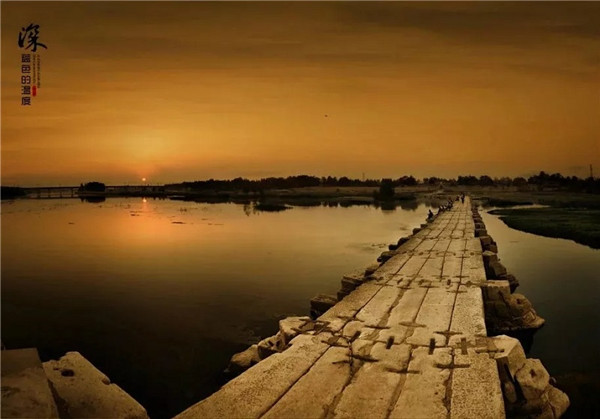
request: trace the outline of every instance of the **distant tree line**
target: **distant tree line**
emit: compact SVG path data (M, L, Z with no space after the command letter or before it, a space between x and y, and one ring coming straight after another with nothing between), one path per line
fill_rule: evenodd
M380 187L382 180L376 179L352 179L344 176L339 178L330 176L326 177L321 177L305 175L297 175L299 176L277 177L271 177L258 180L252 180L239 177L231 180L219 180L211 179L203 181L184 182L179 184L192 189L203 190L234 190L255 191L271 189L284 189L325 186L342 187L361 186ZM393 186L413 186L418 184L417 179L412 176L404 176L392 181ZM176 185L164 185L167 187Z
M305 175L282 177L271 177L255 180L238 177L230 180L219 180L211 179L202 181L184 182L180 184L164 186L184 186L196 190L241 190L247 192L258 192L270 189L286 189L323 186L336 187L366 186L384 188L383 193L389 193L390 188L421 185L444 186L513 187L537 190L564 189L573 191L600 192L600 180L589 177L585 179L574 176L564 176L559 173L549 174L542 171L538 174L527 178L521 177L512 178L508 177L494 178L484 175L478 177L470 175L462 176L455 178L427 177L421 180L417 179L413 176L407 175L394 179L353 179L346 177L321 177Z
M103 183L95 181L92 182L85 183L85 184L81 183L79 188L79 192L104 192L107 186Z
M449 179L433 177L423 179L422 183L431 185L470 186L501 187L514 187L526 189L547 190L555 189L575 191L581 192L584 191L595 193L600 192L600 179L591 177L585 178L580 178L576 176L564 176L559 173L549 174L542 171L538 174L527 178L521 177L509 178L511 177L492 178L486 175L478 177L470 175L466 176L459 176L455 179L451 178Z

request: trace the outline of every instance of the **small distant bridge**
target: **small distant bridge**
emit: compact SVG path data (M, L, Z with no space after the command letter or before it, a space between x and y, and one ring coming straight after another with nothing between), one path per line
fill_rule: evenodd
M24 188L26 194L29 198L42 199L77 198L91 196L103 196L107 197L114 196L166 196L166 192L164 186L142 185L119 185L115 186L106 186L105 192L92 192L86 191L79 193L80 186L60 186L38 187Z

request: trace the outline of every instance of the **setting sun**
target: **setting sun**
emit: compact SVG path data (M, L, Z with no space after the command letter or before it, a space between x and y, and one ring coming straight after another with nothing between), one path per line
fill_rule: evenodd
M77 184L91 176L109 184L129 183L138 169L150 172L158 183L215 178L285 176L298 173L359 177L363 171L373 178L396 176L398 168L417 177L458 175L529 176L542 170L587 177L589 164L600 166L597 137L598 123L596 5L587 2L575 6L508 3L439 4L435 3L303 3L245 4L241 9L217 2L160 3L38 3L3 2L2 49L2 178L4 185ZM31 107L21 105L21 66L14 39L25 21L37 18L41 25L40 41L50 48L42 51L45 83ZM144 54L131 54L131 45L114 40L129 39L134 32ZM60 147L73 159L48 159L48 151ZM494 153L482 153L482 141L493 141ZM223 34L223 21L240 28ZM137 68L135 85L126 69ZM75 97L71 86L86 85ZM474 42L472 31L486 34ZM86 33L86 38L72 37L71 33ZM277 24L290 22L285 31ZM82 62L71 67L74 57Z

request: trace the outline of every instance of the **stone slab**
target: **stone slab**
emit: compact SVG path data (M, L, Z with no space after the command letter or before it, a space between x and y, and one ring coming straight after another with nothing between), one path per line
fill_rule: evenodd
M27 348L25 349L1 350L1 370L2 390L1 417L6 418L59 418L58 410L36 348Z
M405 419L422 418L436 418L445 419L449 413L444 401L446 394L446 384L450 375L450 370L437 368L435 365L435 355L428 355L428 348L418 348L413 351L413 359L409 365L409 372L397 402L390 414L388 418L401 418Z
M217 392L179 414L175 418L245 418L258 417L267 412L311 367L325 352L330 347L315 336L305 335L299 335L291 341L291 347L281 353L275 354L255 365L244 373L226 384Z
M429 280L441 278L442 273L442 269L444 261L443 252L441 256L435 255L431 255L426 261L417 275L417 279L425 279Z
M468 251L477 253L481 254L483 250L481 244L480 239L475 237L474 237L467 240L465 249Z
M393 307L388 318L387 326L391 327L400 325L402 323L411 323L415 320L419 310L427 292L427 288L412 288L405 291L397 305Z
M505 418L504 404L499 377L495 360L486 353L471 353L467 356L470 366L466 368L454 368L451 387L452 391L450 419L469 419L473 418L490 419L496 419Z
M481 288L476 286L468 287L461 285L458 290L456 301L452 315L452 319L450 327L450 331L472 336L487 336L484 315L483 301Z
M439 238L431 250L433 252L446 252L451 242L451 238L445 237L443 238Z
M326 416L335 397L342 392L351 375L351 369L349 359L349 348L331 347L325 353L310 369L262 418L271 418L275 419L284 418L317 418Z
M384 264L379 267L374 274L376 277L396 274L404 265L410 257L410 255L406 253L401 253L394 256L390 259Z
M454 304L456 294L448 291L443 288L429 288L420 309L416 319L416 323L425 325L435 331L444 331L449 329L452 311Z
M404 371L407 369L411 354L411 349L410 345L402 344L397 345L393 344L388 345L388 343L378 342L373 345L370 353L371 357L378 362L379 366L382 366L391 371Z
M414 255L410 257L410 258L404 265L397 273L396 275L401 275L405 277L415 277L419 272L428 259L428 257L425 253L425 255Z
M452 255L447 255L444 259L444 263L442 271L442 278L449 279L454 279L458 280L461 274L462 266L462 258Z
M426 253L431 252L436 243L437 243L438 239L437 237L428 237L424 239L414 251L418 253Z
M482 258L479 255L475 254L468 257L464 258L462 271L461 275L463 276L462 283L468 283L466 282L477 283L483 283L487 280L484 267Z
M146 411L139 403L117 385L110 382L109 378L97 369L78 352L69 352L58 360L53 360L43 363L44 370L47 377L61 402L59 403L60 415L75 418L148 418Z
M368 303L371 298L382 288L382 286L368 283L365 283L360 286L341 301L321 316L318 320L325 321L331 321L341 317L353 317L362 307Z
M368 325L377 325L381 321L387 317L388 312L400 295L400 289L396 287L390 287L386 286L381 288L375 295L356 315L356 319L363 322Z
M395 393L403 378L401 374L387 371L385 368L377 363L365 363L354 376L352 381L345 389L335 409L333 418L383 418L387 416L389 406Z
M420 245L423 239L417 237L411 236L408 241L402 244L397 250L406 252L408 251L412 251Z

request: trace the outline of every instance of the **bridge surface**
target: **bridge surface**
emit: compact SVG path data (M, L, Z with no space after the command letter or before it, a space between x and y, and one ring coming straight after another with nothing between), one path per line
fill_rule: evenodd
M486 280L480 240L475 237L469 197L463 204L456 202L452 209L442 213L398 248L398 252L374 273L375 279L361 285L319 318L313 330L303 332L293 339L289 348L265 359L222 387L219 391L180 414L177 418L234 418L238 417L291 418L343 417L362 418L491 418L505 417L503 397L496 364L486 334L481 286Z

